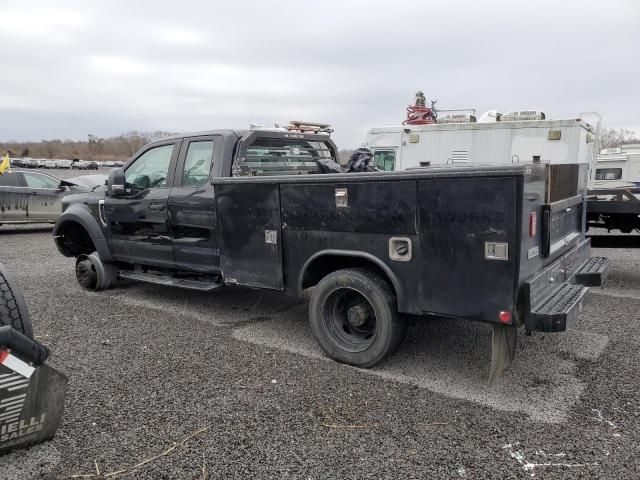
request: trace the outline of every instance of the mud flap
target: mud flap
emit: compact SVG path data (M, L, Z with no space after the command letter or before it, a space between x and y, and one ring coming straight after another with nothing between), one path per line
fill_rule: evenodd
M64 375L43 363L48 355L47 349L35 341L8 326L0 327L0 456L12 450L27 447L52 438L57 429L62 417L67 379Z
M489 379L489 385L494 385L497 379L511 364L515 356L515 352L517 344L517 327L501 325L496 325L493 327L492 342L492 346L491 365Z

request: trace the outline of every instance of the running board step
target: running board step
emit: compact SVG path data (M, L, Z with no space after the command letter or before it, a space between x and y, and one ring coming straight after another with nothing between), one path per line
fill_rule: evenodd
M609 259L605 257L591 257L577 270L574 277L575 279L575 283L590 287L595 286L602 286L608 274L610 263Z
M127 279L149 283L186 289L202 291L211 291L223 286L222 283L178 278L167 276L146 273L126 271L119 271L118 274L119 278Z
M552 332L564 331L576 322L578 314L582 311L585 296L590 291L586 286L564 283L557 288L538 305L532 308L531 317L534 326L533 330L539 331Z

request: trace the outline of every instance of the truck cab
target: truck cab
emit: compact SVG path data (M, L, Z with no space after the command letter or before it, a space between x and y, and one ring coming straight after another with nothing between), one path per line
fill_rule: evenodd
M148 144L133 156L124 169L111 170L118 176L117 183L97 188L88 197L68 195L63 203L63 220L57 223L56 243L64 254L75 256L95 247L102 257L120 263L169 270L183 270L215 276L220 273L221 264L219 224L223 220L216 215L216 190L210 180L235 175L269 176L274 174L301 175L318 171L317 160L321 158L337 159L337 149L327 134L292 132L282 129L255 129L251 130L219 130L165 138ZM76 202L82 203L85 208L80 208Z

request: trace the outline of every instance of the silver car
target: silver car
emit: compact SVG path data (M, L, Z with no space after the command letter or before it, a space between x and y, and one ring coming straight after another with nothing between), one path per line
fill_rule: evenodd
M61 214L61 198L70 191L84 191L91 190L96 186L104 183L105 175L78 177L78 179L68 179L64 181L47 174L26 170L12 170L0 175L0 224L33 223L54 223Z

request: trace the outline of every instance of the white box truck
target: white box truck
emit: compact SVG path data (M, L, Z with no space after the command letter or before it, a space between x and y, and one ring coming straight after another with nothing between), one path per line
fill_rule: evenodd
M376 166L383 170L403 170L423 165L427 163L433 166L489 163L496 164L511 164L531 162L536 155L545 163L589 163L590 180L594 180L596 153L595 149L596 129L582 118L547 120L541 110L511 111L504 114L493 112L483 115L477 123L473 114L453 114L441 115L435 123L423 125L402 125L371 128L366 135L365 146L373 152Z

